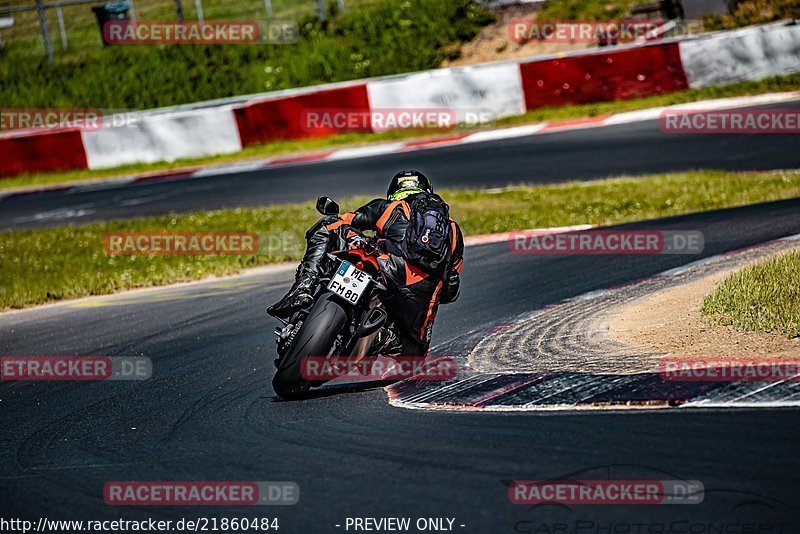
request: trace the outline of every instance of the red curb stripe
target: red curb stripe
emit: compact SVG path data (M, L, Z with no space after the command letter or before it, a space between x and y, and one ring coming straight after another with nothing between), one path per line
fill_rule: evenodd
M180 171L170 172L162 174L141 176L134 179L131 183L165 180L177 180L191 178L197 171L194 169L190 171Z
M310 154L289 156L276 158L270 161L266 166L279 165L294 163L310 162L324 160L334 152L332 150L331 152Z
M592 126L601 125L604 121L613 116L612 114L601 115L601 116L554 122L555 123L549 123L539 132L576 128L586 126Z
M445 144L454 143L469 136L470 134L455 134L453 135L443 136L432 139L428 139L417 141L410 141L404 144L403 149L411 148L417 148Z

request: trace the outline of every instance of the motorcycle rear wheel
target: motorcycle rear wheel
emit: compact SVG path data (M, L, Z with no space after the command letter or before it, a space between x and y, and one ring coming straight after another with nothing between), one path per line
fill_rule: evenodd
M304 378L301 371L303 360L308 357L318 357L328 355L336 337L347 321L347 313L331 294L325 294L320 297L313 307L288 350L278 363L278 368L272 382L274 391L282 398L286 400L294 400L302 398L313 385L319 385L320 381L312 381Z

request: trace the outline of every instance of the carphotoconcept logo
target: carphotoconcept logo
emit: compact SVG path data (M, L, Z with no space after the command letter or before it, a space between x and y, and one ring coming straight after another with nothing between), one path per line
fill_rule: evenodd
M5 381L95 381L118 380L148 380L152 375L152 364L150 359L146 357L78 357L56 356L39 357L23 356L2 356L0 360L0 380Z
M542 231L534 230L512 233L508 240L510 252L517 254L571 254L604 255L659 254L700 254L704 247L704 237L701 231L663 230L591 230L557 233L549 233Z
M664 110L660 116L660 127L663 132L680 134L693 133L744 134L795 134L800 133L800 110L794 109L737 110L733 109L725 110Z
M300 491L297 483L288 481L154 481L113 481L105 484L103 492L104 501L107 505L122 506L188 506L293 505L299 501Z
M664 380L678 382L707 381L777 382L800 380L800 359L762 358L751 359L739 358L664 358L660 364L660 375Z
M104 236L104 248L107 254L112 255L255 255L259 248L259 235L251 232L110 232Z

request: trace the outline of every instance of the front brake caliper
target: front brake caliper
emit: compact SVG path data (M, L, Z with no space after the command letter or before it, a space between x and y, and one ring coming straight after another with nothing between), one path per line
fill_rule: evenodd
M291 323L282 328L279 327L275 329L277 348L277 352L280 358L281 357L286 354L304 321L299 319L296 323L292 324Z

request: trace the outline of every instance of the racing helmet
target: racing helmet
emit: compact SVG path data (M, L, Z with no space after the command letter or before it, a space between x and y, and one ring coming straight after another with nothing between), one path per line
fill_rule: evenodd
M433 193L433 188L428 178L422 173L416 170L404 170L395 174L391 181L387 190L387 200L401 200L409 196L421 193Z

